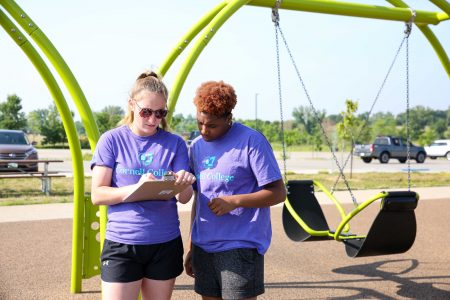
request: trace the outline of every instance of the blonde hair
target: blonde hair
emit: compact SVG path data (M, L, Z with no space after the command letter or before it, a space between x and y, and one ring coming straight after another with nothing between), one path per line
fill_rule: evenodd
M148 71L143 73L139 75L134 84L131 90L130 97L132 99L141 92L145 90L146 91L156 93L164 96L167 103L168 95L168 91L165 85L160 78L158 74L152 71ZM134 113L128 104L127 112L124 117L119 123L119 125L131 125L134 120ZM169 126L164 116L161 121L161 125L164 130L169 131Z

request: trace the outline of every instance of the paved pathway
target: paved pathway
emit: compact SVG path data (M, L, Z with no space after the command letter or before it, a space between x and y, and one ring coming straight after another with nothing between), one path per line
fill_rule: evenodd
M7 206L0 206L0 222L12 222L38 220L65 219L73 217L73 203L63 203L61 204L41 204L29 205ZM430 200L435 199L440 199L450 196L450 186L446 187L420 188L412 189L420 195L421 199L426 199ZM378 193L378 190L363 190L359 191L353 191L358 202L360 203L368 199ZM335 197L342 203L351 203L351 197L347 191L340 191L335 193ZM319 192L316 195L320 203L325 204L331 203L324 194ZM179 204L179 211L190 211L192 202L191 200L187 205ZM282 204L277 205L282 207Z

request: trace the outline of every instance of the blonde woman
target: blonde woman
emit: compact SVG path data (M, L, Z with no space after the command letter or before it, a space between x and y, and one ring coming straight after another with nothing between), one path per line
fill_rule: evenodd
M104 299L137 299L140 291L143 299L170 299L176 278L183 272L183 247L180 234L177 202L187 203L192 195L192 185L195 181L195 176L188 172L189 164L187 148L182 138L167 131L166 117L168 92L164 84L154 72L140 74L133 87L127 104L128 111L120 126L103 134L98 143L91 163L92 173L92 200L95 205L108 205L108 220L105 241L101 257L101 268L102 287ZM139 182L158 179L170 172L174 172L176 183L187 187L172 200L128 202L123 202L124 197L134 190Z

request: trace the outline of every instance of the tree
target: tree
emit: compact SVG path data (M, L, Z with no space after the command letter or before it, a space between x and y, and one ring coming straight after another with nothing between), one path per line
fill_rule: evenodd
M39 109L32 111L27 115L28 123L28 131L32 134L41 134L42 126L43 122L44 123L45 119L48 114L48 110L46 109Z
M50 144L54 145L57 143L63 143L67 141L65 132L61 118L57 109L56 105L53 103L49 108L43 111L41 115L43 119L41 125L41 134L45 136L44 141L43 139L43 144Z
M307 136L307 140L309 144L314 146L314 149L318 150L322 149L323 138L323 134L320 128L321 122L323 122L327 113L324 110L320 111L316 111L317 115L316 115L311 107L299 106L298 108L294 108L292 115L298 124L298 126L303 127Z
M379 113L374 114L371 119L372 123L372 131L375 136L386 135L398 135L398 131L396 127L396 122L395 117L392 113L388 112L388 113L379 112Z
M94 112L94 116L96 120L98 128L100 133L103 133L113 128L117 127L118 124L123 117L124 113L123 109L119 106L107 106L104 108L99 112Z
M358 109L358 102L348 99L344 102L346 103L346 111L341 113L342 117L342 121L337 124L337 131L339 136L343 140L344 144L341 151L344 151L345 146L345 142L347 139L350 143L350 160L351 158L350 167L350 178L352 178L353 156L353 150L355 142L355 138L357 138L359 134L356 131L356 129L360 128L358 120L355 116L355 113Z
M346 106L346 111L341 113L342 117L342 121L336 125L337 132L340 138L344 141L350 141L350 142L353 149L354 140L358 134L357 130L360 126L359 127L360 123L356 117L355 113L358 109L358 101L353 101L350 99L345 100Z
M26 129L27 125L27 120L25 117L25 113L21 112L22 108L21 102L21 98L14 94L12 95L8 95L6 102L0 104L0 128L9 129L15 129L22 130Z
M312 108L304 106L299 106L298 108L294 108L292 115L297 123L303 125L307 133L311 135L314 131L314 126L325 117L325 112L323 111L318 111L318 116L316 117Z
M410 109L409 114L409 129L411 140L419 140L420 135L424 133L427 126L432 123L434 113L432 109L421 106L417 106ZM403 124L402 132L406 133L406 112L397 115L397 122Z
M174 115L173 116L171 124L171 128L175 131L181 134L187 134L193 131L198 130L197 120L190 114L188 114L185 118L182 113Z

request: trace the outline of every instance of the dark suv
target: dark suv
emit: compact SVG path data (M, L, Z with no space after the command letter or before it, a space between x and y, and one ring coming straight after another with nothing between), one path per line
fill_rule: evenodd
M36 143L30 143L27 138L25 132L18 130L6 130L0 129L0 160L38 160L38 155L37 150L32 146ZM10 162L8 163L0 163L0 171L15 171L19 170L30 171L38 171L38 163L30 163Z

